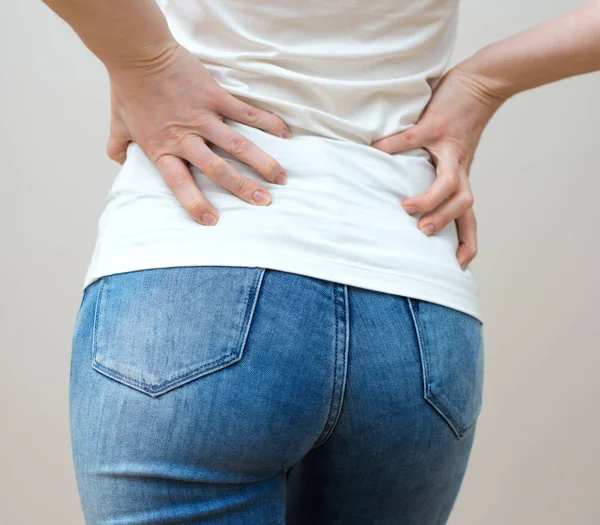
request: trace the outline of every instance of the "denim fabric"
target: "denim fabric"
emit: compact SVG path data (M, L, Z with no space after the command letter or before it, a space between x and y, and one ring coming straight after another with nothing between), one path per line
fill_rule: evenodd
M71 440L77 483L87 524L328 525L441 525L447 522L466 471L482 401L484 353L481 322L474 317L442 305L275 270L252 267L194 266L143 270L105 276L86 287L75 324L71 361L70 404Z

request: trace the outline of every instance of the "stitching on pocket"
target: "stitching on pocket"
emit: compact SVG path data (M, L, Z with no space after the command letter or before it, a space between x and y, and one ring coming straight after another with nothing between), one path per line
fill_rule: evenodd
M96 296L94 311L94 318L92 330L92 363L94 363L96 358L97 344L96 346L97 336L97 330L99 314L100 306L101 301L103 296L103 292L105 285L105 277L101 277Z
M207 373L215 372L238 361L242 358L247 338L251 327L254 314L266 269L262 267L245 293L243 304L246 305L242 322L235 346L235 350L205 363L200 366L174 377L169 380L154 384L137 380L108 367L97 361L98 339L97 335L101 311L104 306L105 292L108 276L102 278L97 295L96 300L92 338L93 351L92 356L92 367L100 373L152 397L157 397L194 380L199 378Z
M423 396L428 403L442 416L454 433L457 439L462 439L468 435L470 431L474 428L482 408L481 404L477 410L471 417L471 422L467 425L462 425L458 422L456 417L445 408L445 404L451 405L452 401L445 396L437 395L431 390L430 381L430 372L428 368L428 355L425 348L422 333L423 329L416 314L418 310L418 300L412 299L407 297L407 300L415 330L418 344L422 369L423 387Z
M243 355L245 349L246 343L251 327L254 314L262 286L262 284L266 269L262 268L258 275L253 287L254 289L254 298L251 307L246 309L246 314L242 326L241 339L238 344L241 345L240 356L240 360ZM252 292L252 288L250 287L246 301L247 303Z

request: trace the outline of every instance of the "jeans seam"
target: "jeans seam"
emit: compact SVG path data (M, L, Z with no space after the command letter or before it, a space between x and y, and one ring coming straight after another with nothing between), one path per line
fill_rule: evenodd
M348 289L347 285L340 285L335 282L334 287L335 340L335 349L334 378L332 386L332 391L327 419L322 434L317 440L312 448L317 448L326 442L334 431L340 416L342 408L346 382L348 363L349 339L349 310ZM340 295L338 291L341 286L343 292L344 312L343 316L344 324L344 332L343 337L340 337L340 316L338 310L338 299ZM342 361L343 363L341 374L339 368ZM334 409L334 403L338 403L337 409ZM340 340L344 341L340 346Z

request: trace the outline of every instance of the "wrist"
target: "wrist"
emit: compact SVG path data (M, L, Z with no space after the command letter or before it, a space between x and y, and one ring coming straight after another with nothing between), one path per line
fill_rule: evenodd
M164 71L176 58L182 50L181 46L172 37L160 42L148 44L141 47L130 53L104 59L102 61L110 76L116 76L124 73L135 72L144 74Z
M460 72L466 81L471 83L474 89L478 91L482 97L491 101L495 101L500 105L513 96L521 91L516 83L511 80L510 76L504 74L494 57L493 44L483 48L470 57L456 65L455 69Z

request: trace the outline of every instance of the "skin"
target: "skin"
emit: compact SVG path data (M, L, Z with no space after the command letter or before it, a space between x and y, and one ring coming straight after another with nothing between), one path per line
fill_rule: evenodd
M469 173L480 138L488 122L505 101L518 93L565 78L600 70L600 0L592 0L572 11L503 40L489 45L448 71L438 83L428 104L417 123L409 129L375 141L372 146L389 153L402 152L415 148L423 148L429 151L436 166L437 178L424 194L403 200L402 205L408 214L423 213L417 225L425 234L432 235L452 221L456 221L459 240L457 259L464 270L477 254L476 218L473 209L474 200L469 183Z
M89 49L103 62L109 75L111 90L111 131L106 153L114 160L123 164L128 144L134 140L158 169L178 200L197 222L207 225L215 225L219 214L196 186L189 169L192 164L209 178L251 204L268 206L272 197L265 186L243 176L227 162L212 152L205 142L211 142L253 167L269 182L285 184L287 174L277 161L222 121L225 117L289 139L290 134L285 122L277 116L239 100L220 87L200 61L175 41L155 0L43 0L46 4L70 25ZM402 204L408 214L423 213L417 225L428 235L434 234L452 221L456 221L459 240L457 259L464 270L477 253L476 221L469 176L476 149L487 123L506 100L520 92L565 78L600 70L600 0L591 0L577 9L486 47L448 71L437 84L428 104L417 123L409 129L377 140L371 146L392 154L422 147L430 152L436 168L437 179L425 193L404 200Z
M280 136L287 130L285 123L275 115L242 102L221 88L197 58L180 46L173 46L159 63L155 59L139 68L132 74L130 69L111 70L111 95L112 105L111 132L107 148L109 157L122 164L125 160L127 145L133 140L138 143L149 159L156 165L164 180L187 211L203 225L214 225L217 221L217 211L198 188L185 161L196 167L206 176L249 203L259 205L270 204L270 192L262 185L242 175L228 162L213 152L206 143L206 139L219 146L242 161L252 166L270 183L286 184L286 173L278 162L223 121L224 116Z
M154 0L45 0L46 4L70 25L89 49L102 61L109 75L111 94L111 131L106 150L110 158L120 163L124 162L128 143L135 141L161 173L162 177L180 203L197 222L206 225L215 225L219 216L214 207L199 190L190 172L189 165L195 166L206 176L247 202L257 205L268 205L271 201L270 193L265 186L245 177L206 145L207 140L253 167L270 183L286 184L286 172L278 162L222 120L227 118L258 128L284 138L290 138L290 130L282 119L266 111L248 104L233 96L218 84L200 60L176 42L169 30L164 16Z

